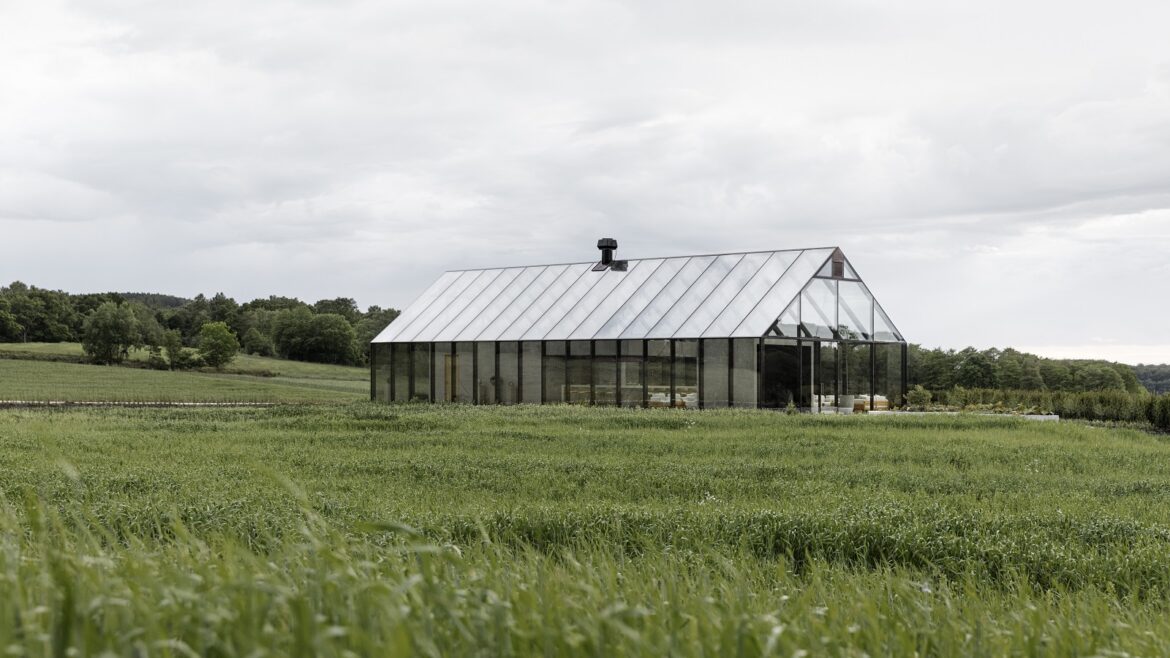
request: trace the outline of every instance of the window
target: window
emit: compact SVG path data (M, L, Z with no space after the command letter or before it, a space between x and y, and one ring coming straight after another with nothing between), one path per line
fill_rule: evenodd
M730 340L725 338L703 339L702 360L702 400L704 408L720 408L729 406L728 384L729 380L729 350Z
M599 405L616 405L617 385L617 341L604 340L594 342L593 375L593 403Z
M543 360L544 387L543 402L550 403L567 402L566 379L566 358L564 341L546 341L545 346L545 354Z
M622 406L629 407L642 406L645 402L643 395L643 341L639 340L620 340L621 348L619 383L621 392Z

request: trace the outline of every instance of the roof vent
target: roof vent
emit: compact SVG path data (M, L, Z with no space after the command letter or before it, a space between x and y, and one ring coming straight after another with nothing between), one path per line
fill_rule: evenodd
M618 245L616 240L612 238L604 238L597 241L597 248L602 251L601 261L591 269L596 272L608 270L617 271L626 271L628 262L624 260L615 260L612 253L617 249Z

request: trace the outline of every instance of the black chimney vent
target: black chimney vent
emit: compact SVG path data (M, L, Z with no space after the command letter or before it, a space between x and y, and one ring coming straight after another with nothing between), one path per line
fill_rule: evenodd
M614 260L613 255L613 251L617 249L618 245L616 239L610 238L603 238L598 240L597 247L602 252L601 261L593 267L593 271L603 271L607 270L620 271L627 271L627 261L623 261Z

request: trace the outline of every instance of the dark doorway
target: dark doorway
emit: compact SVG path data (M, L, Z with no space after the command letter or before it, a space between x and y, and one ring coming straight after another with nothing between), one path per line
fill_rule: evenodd
M801 405L800 375L801 371L800 348L795 341L780 339L765 339L764 352L761 407L783 409L791 402L795 405Z

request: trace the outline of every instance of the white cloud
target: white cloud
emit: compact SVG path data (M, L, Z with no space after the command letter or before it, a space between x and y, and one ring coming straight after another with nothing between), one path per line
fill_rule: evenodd
M362 304L404 305L444 268L591 259L593 239L613 234L624 257L841 243L908 337L927 344L1095 345L1101 335L1124 345L1169 345L1170 309L1149 302L1150 282L1166 278L1170 195L1170 5L1153 1L988 3L838 1L805 5L748 0L717 5L697 2L379 2L149 3L132 0L52 1L0 6L0 277L77 290L146 288L180 294L221 290L242 299L263 295L356 296Z

